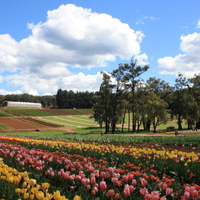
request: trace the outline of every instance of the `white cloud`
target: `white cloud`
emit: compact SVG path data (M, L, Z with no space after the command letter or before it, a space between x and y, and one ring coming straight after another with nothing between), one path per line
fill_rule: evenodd
M18 62L18 58L16 56L18 52L18 43L13 39L12 39L10 35L6 34L2 35L0 35L0 73L4 71L14 71L18 68L16 68L16 63Z
M19 90L15 91L7 91L3 89L0 89L0 94L2 95L15 94L22 94L22 91Z
M141 54L137 56L135 56L136 61L137 59L137 64L140 65L145 65L149 64L148 61L148 57L146 53L142 53L144 54Z
M200 28L200 18L197 23L197 28Z
M93 91L97 91L99 88L102 81L102 75L99 73L98 73L95 75L86 75L82 73L78 73L77 75L73 75L68 77L64 77L61 81L61 85L62 85L66 88L70 88L71 90L78 91L86 91L84 90Z
M149 21L156 21L160 19L153 16L145 16L142 18L135 22L137 23L134 24L139 25L144 25L146 22L147 21L151 20Z
M180 48L183 53L178 55L174 57L166 57L158 59L159 68L161 72L161 74L167 74L176 75L180 72L181 73L187 77L190 77L196 74L200 73L200 56L199 58L200 52L200 33L195 33L184 36L181 36L181 41Z
M100 83L99 74L93 75L89 75L81 73L75 74L68 70L67 66L84 68L99 67L105 67L108 61L115 61L116 57L123 59L127 59L140 54L140 44L144 36L142 32L131 29L128 24L123 23L119 20L107 14L101 14L93 12L89 9L78 7L72 4L62 5L57 9L47 12L47 19L44 23L32 24L28 24L28 28L33 32L29 37L23 39L18 43L9 35L0 35L0 72L11 71L16 73L3 78L12 86L21 87L21 91L33 94L42 93L55 93L58 88L80 90L97 90Z

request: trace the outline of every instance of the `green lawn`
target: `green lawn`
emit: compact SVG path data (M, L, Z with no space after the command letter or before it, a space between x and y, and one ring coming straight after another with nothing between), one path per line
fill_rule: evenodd
M0 117L8 117L12 116L12 115L6 112L2 111L0 111Z
M92 109L46 109L28 108L19 108L4 107L1 112L6 113L11 115L22 116L49 116L66 115L91 115L93 113Z
M78 116L79 115L74 115L72 116L64 116L48 117L43 117L37 118L39 117L35 118L38 119L42 121L50 122L54 124L57 124L65 126L74 127L80 127L78 126L89 127L98 126L98 125L92 118L91 120L89 115L84 117Z
M114 134L104 135L103 136L89 135L70 134L63 132L65 131L42 131L38 132L34 131L36 132L24 132L4 133L0 133L0 135L13 136L27 137L36 138L46 139L63 140L67 140L86 141L95 142L118 143L119 145L124 144L147 144L168 145L176 145L180 146L184 145L187 146L200 147L200 135L199 133L195 134L194 133L190 134L186 134L183 136L135 136L137 135L131 136L126 136Z
M42 110L38 109L10 109L6 110L7 113L18 116L49 116L54 115L53 113L49 112L46 111L41 109Z

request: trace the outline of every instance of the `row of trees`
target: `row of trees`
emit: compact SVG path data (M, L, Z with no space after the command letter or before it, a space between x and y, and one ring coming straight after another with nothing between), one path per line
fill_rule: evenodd
M92 108L93 103L92 102L92 96L95 94L92 92L87 92L89 91L83 92L76 92L76 93L71 90L67 91L68 90L63 90L59 89L56 95L36 96L31 95L27 94L14 94L4 95L0 95L0 105L1 105L6 101L11 101L28 102L41 103L44 108L58 108L70 108L68 109L77 108Z
M93 103L92 100L92 96L95 94L92 92L87 92L89 91L83 92L76 92L76 93L71 90L65 90L59 89L56 96L56 100L58 108L67 108L71 109L76 108L92 108Z
M173 88L166 82L162 80L154 78L150 78L145 82L139 79L142 74L148 70L149 66L147 65L142 67L137 65L136 61L132 60L130 64L119 64L119 67L110 74L103 72L103 80L99 90L94 96L94 102L93 106L94 112L94 118L100 125L105 124L105 133L111 132L114 133L117 124L121 123L122 132L124 128L125 117L128 113L128 130L134 132L140 130L142 124L145 130L149 131L152 124L155 133L158 125L169 120L169 115L171 118L176 117L178 120L178 127L181 131L183 120L187 120L188 128L192 128L192 126L198 125L200 114L200 75L195 75L193 78L187 79L180 73Z

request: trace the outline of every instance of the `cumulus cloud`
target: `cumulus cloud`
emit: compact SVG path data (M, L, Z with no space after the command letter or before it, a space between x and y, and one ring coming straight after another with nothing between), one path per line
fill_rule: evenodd
M15 94L22 94L22 91L18 90L14 91L7 91L3 89L0 89L0 94L2 95Z
M81 73L75 74L68 70L68 66L79 68L105 67L108 61L115 61L116 57L123 59L129 59L140 54L140 44L144 36L142 32L131 29L128 24L123 23L119 20L107 14L101 14L93 12L89 9L78 7L72 4L62 5L58 8L54 10L48 11L46 21L35 24L28 24L28 27L32 32L30 36L18 42L13 39L10 35L0 35L0 73L7 71L17 72L4 78L11 86L20 86L22 91L33 94L40 93L56 92L57 88L81 90L87 89L97 90L100 83L99 74L93 75L89 75ZM79 82L82 84L77 84Z
M16 65L18 61L17 55L18 51L18 44L10 35L6 34L2 35L0 35L0 73L6 71L15 71L17 69L16 66Z
M145 53L135 56L136 61L137 59L137 64L140 65L145 65L149 64L148 61L148 55Z
M187 77L190 77L196 74L200 73L200 56L199 58L200 52L200 33L196 33L186 35L186 36L181 35L181 41L180 48L183 53L178 55L174 57L166 57L158 59L159 68L162 75L163 74L167 74L176 75L180 72L181 73Z
M200 28L200 18L197 23L197 28Z

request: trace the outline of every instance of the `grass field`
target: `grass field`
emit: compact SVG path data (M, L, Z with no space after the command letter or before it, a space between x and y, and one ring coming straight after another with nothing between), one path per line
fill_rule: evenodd
M95 122L93 118L91 118L92 114L92 109L47 109L27 108L16 108L4 107L0 109L0 117L24 116L30 116L35 118L35 119L50 123L67 127L77 127L82 128L82 130L80 129L74 130L82 134L87 134L87 131L89 131L88 134L93 133L100 133L104 130L98 129L88 129L91 127L99 127L98 123ZM178 128L176 121L172 121L165 124L161 124L157 127L157 131L165 131L167 127L172 126L176 129ZM126 127L127 129L128 119L128 113L126 116L125 125L125 129ZM187 129L187 124L183 122L182 125L183 129ZM140 133L143 133L143 127L141 124L140 129ZM121 124L119 124L118 126L119 130L121 128ZM130 122L132 119L132 115L130 115ZM126 133L126 129L125 130Z
M4 111L0 111L0 117L8 117L12 116L12 115Z
M187 146L200 147L200 133L195 133L197 134L191 133L185 134L181 136L172 136L168 135L164 136L141 136L137 134L124 136L124 135L113 134L109 134L101 136L97 135L87 135L73 134L69 134L64 131L39 131L41 132L31 131L33 132L27 131L29 132L19 132L1 133L0 131L0 136L5 136L3 135L10 136L21 137L38 138L42 139L63 140L71 140L80 141L84 142L84 141L109 143L134 144L146 144L173 145L180 146L184 145ZM97 132L97 129L93 128L95 129L89 128L88 133L92 130L94 134L96 129Z
M49 116L66 115L85 115L92 114L92 109L46 109L28 108L15 108L3 107L0 112L10 115L19 116Z
M98 126L98 125L94 120L90 118L90 115L81 116L79 115L74 115L72 116L67 116L45 117L35 117L35 119L47 122L50 122L54 124L57 124L65 126L74 127L91 127Z

